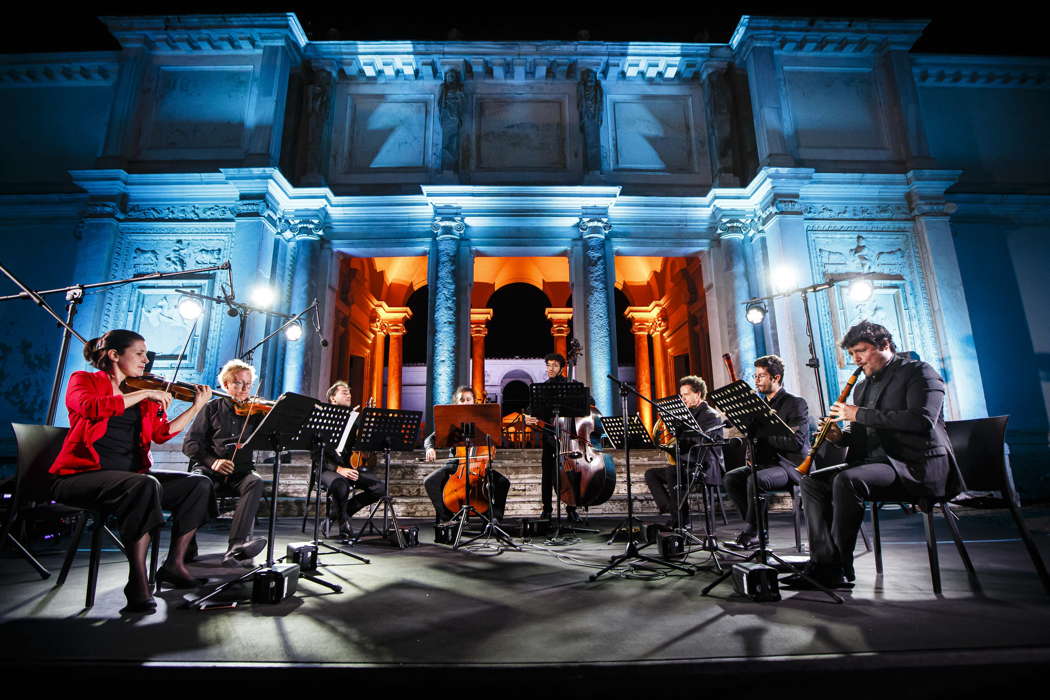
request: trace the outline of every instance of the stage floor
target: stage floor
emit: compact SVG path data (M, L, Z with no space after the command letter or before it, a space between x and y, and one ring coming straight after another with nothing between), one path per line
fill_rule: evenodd
M62 556L59 548L40 557L54 576L43 582L23 560L6 551L0 561L0 650L5 664L137 669L284 667L396 670L406 680L411 668L556 668L615 667L620 675L636 669L659 667L721 674L737 669L862 669L970 667L974 664L1039 664L1050 660L1050 597L1044 592L1006 511L963 510L961 528L983 585L983 595L975 594L939 517L943 596L932 594L921 519L893 510L882 513L885 575L877 578L871 553L858 553L856 586L839 606L820 592L785 592L781 602L757 603L733 597L728 581L706 598L699 594L714 574L625 569L591 583L587 577L625 547L623 543L606 544L605 537L587 535L571 546L548 547L539 539L519 551L456 551L434 543L431 524L419 522L422 545L403 551L380 545L360 545L353 550L371 560L367 565L335 553L322 557L324 577L345 589L338 594L303 579L295 596L281 603L202 611L179 609L183 594L166 590L158 594L159 609L152 615L121 617L126 564L115 548L105 552L95 607L83 610L88 555L81 553L65 586L54 588ZM1030 507L1024 511L1045 558L1050 557L1050 509ZM774 547L779 554L794 554L790 514L772 516ZM192 570L217 582L238 572L220 567L217 556L205 554ZM200 535L201 553L222 551L225 541L224 524L209 525ZM288 542L303 541L297 520L283 519L278 526L278 556ZM617 519L601 518L591 523L607 532ZM699 552L687 560L699 565L707 556ZM719 532L730 537L732 524Z

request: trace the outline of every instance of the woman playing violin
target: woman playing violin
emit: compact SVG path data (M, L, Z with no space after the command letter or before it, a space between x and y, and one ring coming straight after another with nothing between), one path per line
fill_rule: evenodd
M91 509L101 509L116 516L129 564L128 582L124 588L128 612L152 612L156 606L148 582L145 559L149 543L164 521L162 508L173 512L173 530L167 558L158 572L158 580L178 588L196 587L203 581L193 578L183 563L186 550L198 527L208 519L212 500L212 484L203 477L187 474L151 473L150 443L165 443L185 427L211 399L211 388L196 385L191 407L169 422L165 414L173 396L162 390L121 390L125 378L142 376L147 363L145 339L130 330L112 330L84 345L83 358L100 371L94 373L79 371L72 374L66 394L70 428L60 452L50 471L55 476L51 496L60 503Z
M450 476L456 472L459 463L453 459L429 474L424 480L424 487L435 508L437 522L444 522L450 520L453 514L444 504L444 487ZM502 519L510 487L510 479L490 467L493 489L491 500L491 515L497 521ZM475 404L475 398L472 388L468 386L459 386L453 394L452 403L462 405ZM431 462L437 460L436 443L436 435L432 432L424 441L426 461ZM450 450L450 457L454 456L454 451Z
M334 511L329 512L328 532L333 532L338 526L341 540L347 541L350 537L349 519L359 510L380 500L384 493L384 482L367 471L374 462L374 455L364 458L363 453L352 450L347 446L342 455L336 452L335 445L325 447L324 471L319 476L335 506ZM337 381L327 390L326 399L329 403L344 406L352 406L352 392L346 381ZM321 446L317 446L312 451L314 467L320 460ZM350 497L355 488L362 489L356 496ZM355 406L354 411L360 410L360 406Z
M239 445L247 440L263 418L262 412L238 411L238 407L250 406L250 392L255 380L255 369L237 358L227 362L218 374L219 384L233 399L217 400L208 404L198 415L187 432L182 448L183 454L190 458L190 469L209 477L214 484L216 496L239 496L232 520L227 551L223 559L223 565L251 567L253 558L266 547L266 538L252 538L252 530L265 484L254 470L253 455L250 450L240 450Z

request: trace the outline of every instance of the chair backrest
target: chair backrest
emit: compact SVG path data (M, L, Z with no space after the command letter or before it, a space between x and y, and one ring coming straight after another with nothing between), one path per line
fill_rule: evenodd
M1009 416L994 417L946 422L947 432L967 489L978 491L1003 491L1006 498L1008 491L1012 491L1011 484L1005 480L1006 474L1004 443L1006 428Z
M11 423L15 433L17 448L17 475L15 499L15 508L23 508L27 502L47 502L50 497L50 479L49 470L57 457L69 428L39 425Z

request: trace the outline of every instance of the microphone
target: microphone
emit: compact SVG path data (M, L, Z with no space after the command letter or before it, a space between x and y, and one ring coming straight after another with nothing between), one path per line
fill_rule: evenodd
M314 328L320 339L320 344L322 348L328 347L329 341L324 336L321 330L319 318L318 304L316 298L313 304Z

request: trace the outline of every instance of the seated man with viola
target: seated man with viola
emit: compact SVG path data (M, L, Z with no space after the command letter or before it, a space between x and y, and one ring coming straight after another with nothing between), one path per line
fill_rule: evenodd
M252 559L266 547L266 538L252 538L253 526L265 484L254 470L253 455L250 450L241 450L237 447L247 440L263 418L263 413L251 410L250 391L255 379L255 369L237 358L227 362L220 371L218 377L219 385L233 398L212 401L197 415L186 435L182 448L183 454L190 458L190 469L207 476L214 482L216 496L239 496L232 520L228 548L223 559L224 565L252 566Z

